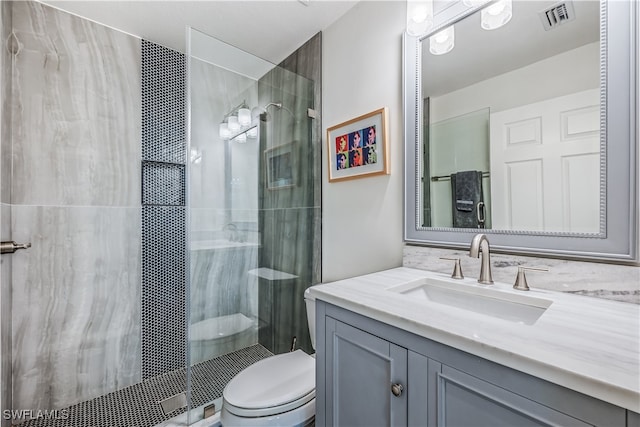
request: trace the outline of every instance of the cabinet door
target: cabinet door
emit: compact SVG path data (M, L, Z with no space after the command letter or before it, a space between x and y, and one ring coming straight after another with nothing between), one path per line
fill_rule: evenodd
M435 372L437 388L436 405L438 426L481 426L506 427L517 426L521 427L532 426L588 426L588 424L519 395L443 364L440 372Z
M380 426L400 426L407 425L407 353L406 349L334 319L326 318L326 361L325 380L327 384L326 411L326 425L331 426L369 427ZM391 392L394 384L400 385L404 388L398 397Z

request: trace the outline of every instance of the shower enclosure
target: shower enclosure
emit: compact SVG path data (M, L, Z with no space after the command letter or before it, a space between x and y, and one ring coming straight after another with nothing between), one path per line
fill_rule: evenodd
M187 207L189 222L189 358L188 375L193 408L209 402L199 396L219 397L219 392L230 378L224 371L213 377L202 374L227 356L252 362L264 357L298 348L311 352L303 295L304 290L319 279L319 142L314 143L315 89L313 81L285 68L286 64L277 66L226 44L194 29L188 29L187 40L189 159L187 170Z
M150 427L183 413L182 424L191 423L203 415L203 406L220 397L225 384L242 368L274 353L289 351L296 336L296 347L311 352L302 291L320 279L320 122L309 117L319 108L318 74L319 35L276 67L195 31L189 31L189 52L176 51L34 1L0 3L3 49L0 55L2 103L0 107L0 223L1 240L33 244L30 248L2 256L0 268L0 395L2 427L23 422L25 426L62 426L115 425ZM232 122L242 108L241 128L233 134L220 136L220 124Z

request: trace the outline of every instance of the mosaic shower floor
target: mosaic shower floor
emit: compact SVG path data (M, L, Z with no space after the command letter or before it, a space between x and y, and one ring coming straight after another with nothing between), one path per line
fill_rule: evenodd
M186 379L185 369L180 369L145 381L91 400L79 403L58 412L65 415L66 420L61 417L54 419L38 418L21 423L18 427L151 427L184 412L186 408L165 415L158 402L184 391ZM198 407L222 396L222 391L228 382L243 369L260 360L273 354L261 345L257 344L195 365L192 369L192 407Z

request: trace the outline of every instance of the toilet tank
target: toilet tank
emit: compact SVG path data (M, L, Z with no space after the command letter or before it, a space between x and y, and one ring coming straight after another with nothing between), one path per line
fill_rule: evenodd
M315 351L315 298L310 293L309 289L304 291L304 296L306 307L308 323L311 342L313 348Z

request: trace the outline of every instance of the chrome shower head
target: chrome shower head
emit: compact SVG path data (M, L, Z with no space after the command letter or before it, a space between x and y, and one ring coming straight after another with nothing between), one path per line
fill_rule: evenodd
M263 107L266 112L266 109L271 106L274 106L279 109L282 108L282 103L280 102L272 102Z
M253 119L257 119L261 114L265 114L266 113L268 108L272 106L277 107L275 108L281 109L282 107L282 103L278 102L271 102L262 107L254 107L252 110L252 117Z

